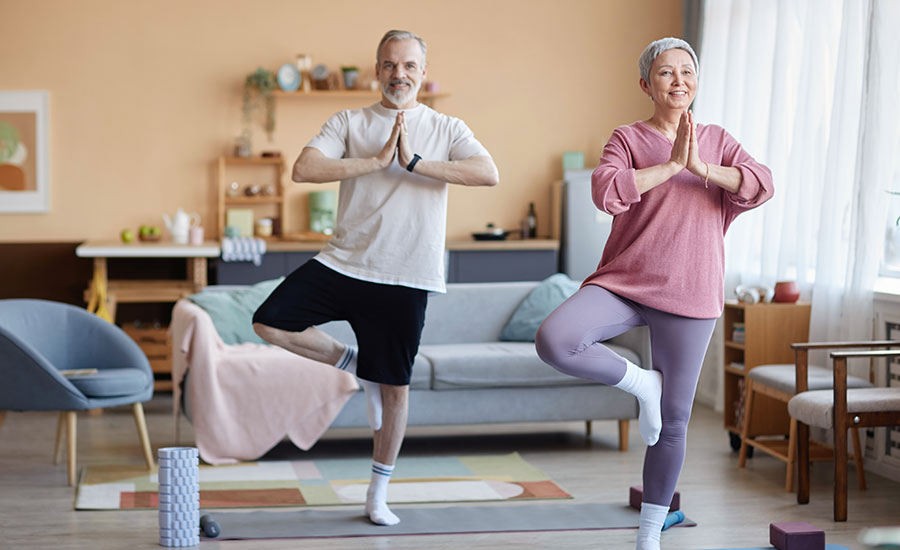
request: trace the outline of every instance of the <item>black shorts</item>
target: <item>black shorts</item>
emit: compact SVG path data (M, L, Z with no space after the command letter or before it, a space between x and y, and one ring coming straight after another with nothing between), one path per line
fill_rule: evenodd
M423 328L427 301L427 291L408 287L370 282L343 275L314 260L310 260L291 273L272 293L253 315L253 322L288 331L299 332L313 326L336 320L347 320L356 335L359 350L357 376L363 379L390 385L408 385Z

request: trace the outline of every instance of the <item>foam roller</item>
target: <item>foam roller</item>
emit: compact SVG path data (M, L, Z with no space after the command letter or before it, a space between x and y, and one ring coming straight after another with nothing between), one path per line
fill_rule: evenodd
M631 486L629 492L629 503L631 507L640 510L643 497L643 490L642 486ZM671 513L680 509L680 494L676 491L673 496L673 498L669 506L669 510Z
M795 522L787 523L770 523L770 543L779 550L825 550L825 535L823 530L817 528L811 524L806 522Z

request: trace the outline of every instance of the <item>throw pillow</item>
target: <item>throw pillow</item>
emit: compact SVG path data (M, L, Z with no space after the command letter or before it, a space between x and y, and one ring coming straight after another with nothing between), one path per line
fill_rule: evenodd
M200 293L189 295L187 299L204 309L209 314L218 333L224 343L230 345L250 342L261 344L266 344L254 331L252 327L252 316L256 310L279 284L283 281L284 277L276 279L264 281L248 287L229 290L216 290L213 286Z
M507 341L534 341L538 328L549 314L579 289L581 283L573 280L563 273L557 273L547 278L529 293L513 314L501 333L500 340Z

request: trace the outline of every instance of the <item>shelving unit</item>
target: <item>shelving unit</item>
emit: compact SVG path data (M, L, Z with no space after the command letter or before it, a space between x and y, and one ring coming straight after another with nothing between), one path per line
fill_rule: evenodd
M229 207L240 207L254 209L254 221L258 217L278 217L283 225L285 218L285 205L283 180L284 168L284 159L280 157L224 157L218 157L217 164L218 183L217 194L217 235L220 239L224 235L226 212ZM248 181L249 174L255 174L266 167L275 172L266 180L275 185L275 194L268 196L240 196L232 197L228 196L228 184L232 181L238 181L242 189L256 182ZM233 172L238 172L232 177L228 176Z
M315 99L338 98L365 98L376 99L381 97L381 91L363 90L348 90L344 89L328 90L315 90L305 91L301 89L293 92L286 92L282 90L277 90L273 91L273 96L277 98L292 99ZM418 101L432 107L434 100L449 97L448 93L434 93L421 91L417 97Z
M740 444L741 419L744 395L744 380L748 371L757 366L767 364L794 364L794 354L790 347L791 343L808 341L809 331L810 303L785 304L781 303L751 304L729 301L724 307L724 426L732 435L732 446ZM789 434L789 416L783 403L763 395L757 395L754 399L754 414L750 421L750 434ZM733 338L736 323L744 323L744 342L735 342Z

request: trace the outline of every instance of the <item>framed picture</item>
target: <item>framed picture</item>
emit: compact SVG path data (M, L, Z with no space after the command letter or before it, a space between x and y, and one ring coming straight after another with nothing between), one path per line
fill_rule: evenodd
M48 91L0 91L0 213L45 213L49 211Z

